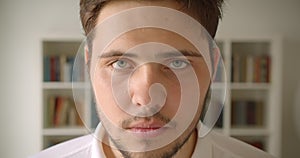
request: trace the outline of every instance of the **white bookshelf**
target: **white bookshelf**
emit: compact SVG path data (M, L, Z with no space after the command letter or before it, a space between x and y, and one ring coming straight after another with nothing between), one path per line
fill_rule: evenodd
M264 150L278 157L281 156L281 86L281 74L282 64L281 59L282 49L281 38L277 36L255 36L251 35L251 36L218 37L216 41L222 53L226 69L228 82L228 90L226 102L223 111L222 126L215 129L216 131L245 141L262 142ZM240 81L238 82L232 81L232 66L234 63L232 57L238 53L256 56L269 56L270 60L270 77L269 82L245 81ZM262 115L263 123L259 125L252 124L238 125L234 125L232 121L233 117L232 111L233 106L231 102L235 100L256 101L263 101L263 111Z
M81 111L80 119L82 119L82 122L91 129L94 128L92 124L92 117L97 117L94 115L92 115L92 105L89 83L85 82L87 78L86 74L77 82L71 83L71 72L69 77L67 81L59 77L54 80L48 75L53 76L49 69L49 62L48 64L48 68L45 68L45 57L51 58L63 56L74 59L82 41L82 38L72 37L60 37L50 36L50 37L42 39L41 43L42 47L43 60L43 78L42 82L43 112L42 110L43 116L42 135L43 145L41 148L43 149L60 142L80 136L88 134L89 130L82 124L72 124L65 123L61 125L49 125L49 101L49 97L58 97L67 98L73 101L67 106L75 106L74 103L72 88L80 89L84 91L84 105ZM69 69L70 73L72 70L72 68ZM61 67L57 68L61 71ZM47 73L48 77L44 74ZM59 61L61 59L55 59Z
M281 153L281 69L282 65L281 60L281 40L279 37L271 36L249 36L231 37L227 36L217 38L217 42L222 52L227 73L228 83L228 90L226 104L223 110L222 127L216 128L215 130L229 136L235 137L239 139L248 140L261 141L263 142L264 150L276 156L280 157ZM262 54L270 56L271 61L270 82L231 82L231 77L232 56L237 53L244 53L258 55ZM236 99L261 100L264 102L263 121L262 125L254 125L234 126L232 123L232 107L231 102ZM42 40L43 56L48 55L58 55L65 53L74 57L81 42L81 38L62 38L52 37ZM48 127L43 124L42 134L43 140L43 148L47 147L47 142L52 139L65 140L90 133L84 126L49 127ZM63 95L72 96L72 82L46 82L42 81L43 101L43 120L47 112L46 108L47 104L47 95ZM93 107L88 84L83 81L74 84L77 88L86 89L84 115L82 118L88 127L93 128L94 125L92 117L98 117L93 112Z

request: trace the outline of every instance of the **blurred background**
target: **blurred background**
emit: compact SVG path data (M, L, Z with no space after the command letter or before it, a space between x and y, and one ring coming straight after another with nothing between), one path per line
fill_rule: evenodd
M79 16L79 0L28 0L24 1L16 0L0 0L0 86L1 90L0 101L0 121L1 125L0 140L0 158L19 158L26 157L40 151L43 147L43 142L44 114L42 105L45 86L43 83L44 47L45 46L44 39L62 38L63 40L71 38L79 39L83 38L83 32L81 28ZM300 110L299 106L300 90L300 61L300 33L298 29L300 29L300 0L225 0L224 13L224 17L219 26L219 31L217 35L226 44L227 37L265 37L281 37L280 48L282 53L280 57L281 65L272 67L280 71L280 83L271 86L278 86L280 97L278 105L280 105L278 119L278 121L270 121L271 125L276 124L280 125L277 133L280 139L277 143L280 143L280 154L282 158L295 158L300 156L300 125L299 116ZM47 44L51 46L51 41ZM268 101L271 102L272 98Z

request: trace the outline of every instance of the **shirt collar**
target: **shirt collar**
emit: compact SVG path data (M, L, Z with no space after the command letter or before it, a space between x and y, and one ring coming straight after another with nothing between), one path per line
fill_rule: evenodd
M208 132L204 137L200 137L200 132L203 132L203 128L208 128L206 126L199 121L198 126L197 124L198 137L196 145L193 153L192 158L212 158L213 152L212 154L213 150L212 151L213 146L211 136ZM208 129L204 129L206 130Z
M94 135L94 138L92 144L91 153L92 151L91 156L91 158L106 158L106 157L103 150L102 141L104 137L105 133L104 128L102 126L101 121L97 126L97 127L93 135Z

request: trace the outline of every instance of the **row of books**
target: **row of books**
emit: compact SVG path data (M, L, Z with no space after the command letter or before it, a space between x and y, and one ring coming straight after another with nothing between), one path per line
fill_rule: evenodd
M224 113L222 108L222 111L215 125L216 128L223 128L223 113Z
M58 136L52 137L54 136L49 136L51 137L46 137L45 140L44 145L44 149L45 149L58 144L64 142L68 140L73 139L79 136Z
M238 139L257 148L262 150L266 150L265 147L265 143L264 138L262 138L258 137L253 139L254 138L240 137L235 137Z
M44 81L47 82L59 81L60 82L71 82L72 80L73 67L75 58L74 56L58 55L60 56L44 56ZM81 78L75 80L81 81L85 80L84 79L84 74L80 75L77 75Z
M232 100L231 113L231 122L232 126L247 126L251 125L258 126L262 126L263 124L263 115L264 105L262 101L248 100L234 100L233 102Z
M245 54L234 53L232 57L232 72L231 81L234 82L247 82L254 83L252 82L259 83L266 83L270 82L271 59L269 55L243 55Z
M264 144L263 141L258 140L256 141L244 141L247 143L259 149L264 150L265 150Z
M57 127L76 126L82 126L83 124L76 110L76 108L74 102L71 98L67 97L59 96L49 96L47 106L47 114L46 112L47 127Z

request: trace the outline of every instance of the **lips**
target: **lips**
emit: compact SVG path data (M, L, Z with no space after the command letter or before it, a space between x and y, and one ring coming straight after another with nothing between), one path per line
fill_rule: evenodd
M133 132L137 132L135 133L139 132L141 133L144 132L149 132L154 131L160 129L159 127L146 127L148 128L140 127L137 127L129 129Z
M133 123L128 127L125 129L134 135L140 137L146 138L155 137L161 134L170 127L166 126L165 125L165 124L159 121L155 121L151 122L141 122Z
M130 127L128 129L134 132L148 132L152 131L157 130L163 127L163 125L159 124L153 124L153 123L151 124L144 122L142 123L141 123L133 125Z

